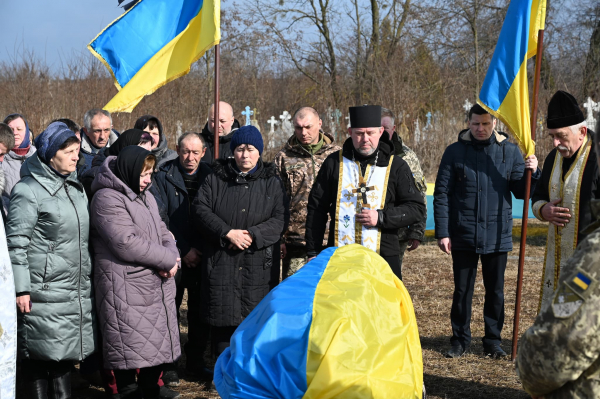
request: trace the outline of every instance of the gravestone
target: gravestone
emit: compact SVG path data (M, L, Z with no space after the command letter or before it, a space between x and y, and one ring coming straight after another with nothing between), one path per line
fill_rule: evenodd
M587 116L586 121L588 129L595 129L596 127L596 121L597 121L594 117L594 112L600 112L600 103L594 102L589 96L586 101L583 105L583 107L587 109Z
M289 137L293 132L293 127L291 121L291 116L288 111L282 111L284 112L280 115L281 125L281 130L283 134L285 137Z

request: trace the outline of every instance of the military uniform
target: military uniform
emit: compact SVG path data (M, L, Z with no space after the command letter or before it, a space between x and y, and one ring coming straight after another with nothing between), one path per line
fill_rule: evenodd
M552 302L544 305L533 326L529 328L520 340L516 362L516 369L525 390L533 396L542 396L546 399L572 398L583 399L600 398L600 223L596 222L586 232L593 231L580 244L563 269ZM600 201L594 200L591 205L594 215L600 215Z
M426 195L427 187L426 181L419 161L415 152L403 143L402 138L395 131L392 136L392 141L394 145L394 151L395 155L401 157L409 166L414 178L416 186L422 194L425 205L427 205ZM409 240L414 240L423 241L426 227L426 217L424 219L412 225L399 230L398 236L400 247L400 265L402 265L404 254L408 246Z
M314 182L323 162L331 153L341 150L339 146L334 143L332 136L321 131L322 146L313 154L298 142L294 134L288 141L282 150L278 152L275 158L275 163L286 190L287 195L290 201L290 220L288 229L284 234L283 241L286 245L287 255L283 260L283 278L291 276L305 264L307 259L306 255L305 228L308 198Z

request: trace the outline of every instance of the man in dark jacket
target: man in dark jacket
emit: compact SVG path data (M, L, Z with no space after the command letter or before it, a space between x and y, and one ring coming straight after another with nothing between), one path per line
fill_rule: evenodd
M392 111L386 108L382 108L381 124L389 135L394 147L394 154L405 160L411 169L416 184L423 197L424 204L427 205L426 195L427 185L419 160L415 152L403 143L403 141L396 131L395 117ZM412 225L400 229L398 237L400 246L400 266L402 267L403 258L406 250L411 251L416 250L423 240L426 226L426 215L422 220Z
M226 159L233 156L230 147L230 142L235 131L240 128L240 124L234 117L233 109L230 104L221 101L219 104L219 121L218 125L219 143L219 159ZM202 161L211 164L214 160L214 104L209 108L208 120L201 133L206 143L206 150L205 154L202 158Z
M501 340L500 336L504 320L504 276L507 260L507 253L512 250L512 192L516 198L524 199L526 182L524 178L524 168L535 170L531 178L532 191L541 174L537 166L537 158L532 154L525 161L516 145L508 141L508 136L495 130L497 120L479 105L474 105L469 112L469 129L463 130L459 135L458 141L447 148L442 158L436 181L434 196L435 235L441 251L452 255L455 287L451 315L453 334L451 340L452 348L447 352L446 357L459 357L469 348L471 340L470 323L472 298L478 261L481 256L483 280L486 291L484 308L485 334L483 341L484 352L492 357L507 356L500 346Z
M155 177L155 188L167 209L169 224L169 229L175 237L177 246L181 254L182 266L176 278L177 288L176 303L178 315L183 298L185 288L188 288L188 341L184 348L187 361L186 368L192 372L199 372L204 367L203 358L208 332L208 327L200 323L200 314L199 269L201 258L201 243L193 225L192 215L190 211L192 203L202 183L211 172L210 166L200 161L205 151L204 139L198 134L193 132L187 132L179 137L177 147L178 158L163 164ZM176 379L176 368L166 372L162 380Z
M375 251L383 257L397 276L401 279L401 271L399 261L400 249L398 239L398 229L415 223L425 217L425 207L421 194L417 188L411 171L407 163L399 157L394 156L394 146L381 125L381 106L350 107L351 128L349 130L351 137L345 141L341 150L331 154L323 163L309 196L306 229L307 255L311 261L323 248L323 240L329 215L331 219L327 247L340 246L357 243Z
M118 135L113 131L112 118L110 112L100 109L91 109L84 114L84 126L81 135L80 160L82 157L85 161L85 164L78 164L78 175L82 174L89 168L91 168L93 158L98 152L108 146L108 147L118 139Z

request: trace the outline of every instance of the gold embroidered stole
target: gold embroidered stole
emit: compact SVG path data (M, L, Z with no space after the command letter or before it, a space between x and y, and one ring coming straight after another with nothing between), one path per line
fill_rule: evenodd
M577 245L580 195L581 184L584 171L591 148L592 143L587 135L576 160L565 175L564 182L562 176L562 168L563 158L557 150L552 170L548 189L550 201L562 198L562 202L556 206L568 208L572 217L569 223L562 227L549 224L544 262L543 277L541 283L538 312L553 299L553 294L560 277L561 270L573 253Z
M367 166L364 176L362 176L359 162L344 158L340 149L340 160L338 190L336 203L335 242L335 247L358 243L380 254L381 231L376 227L367 227L355 221L356 214L361 212L361 208L369 208L375 210L384 208L389 178L393 157L391 157L387 167Z

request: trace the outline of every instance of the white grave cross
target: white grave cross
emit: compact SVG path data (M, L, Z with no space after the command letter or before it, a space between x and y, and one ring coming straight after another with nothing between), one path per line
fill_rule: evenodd
M589 96L586 101L583 105L587 110L587 116L586 121L588 129L595 129L596 120L594 117L594 112L600 112L600 103L597 103L593 101Z
M268 124L270 124L270 133L274 133L274 126L279 123L275 120L274 116L271 116L270 120L267 121Z

